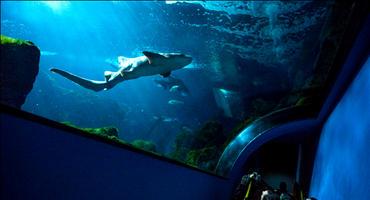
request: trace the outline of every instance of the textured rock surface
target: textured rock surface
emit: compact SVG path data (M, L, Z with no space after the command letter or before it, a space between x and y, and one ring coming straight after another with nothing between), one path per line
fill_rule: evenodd
M61 122L64 124L68 126L75 127L73 128L79 129L83 131L87 132L91 134L96 135L108 137L113 137L118 138L118 129L115 127L109 127L91 128L84 128L76 126L69 122Z
M2 103L13 106L19 108L23 105L28 94L31 90L34 82L39 70L40 50L32 42L10 38L5 36L1 35L1 61L0 84L0 88L1 94L0 98Z

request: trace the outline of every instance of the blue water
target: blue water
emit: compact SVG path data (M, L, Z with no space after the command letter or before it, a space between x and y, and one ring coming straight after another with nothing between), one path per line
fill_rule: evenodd
M177 135L181 132L196 132L208 121L217 121L222 124L224 139L234 127L252 115L256 118L282 107L294 105L299 97L287 98L282 95L274 96L282 91L302 89L313 76L312 66L316 56L320 34L326 18L330 12L331 1L316 2L304 1L289 2L269 1L237 2L206 2L202 1L189 3L180 2L126 1L98 2L58 1L40 2L1 1L1 33L11 37L30 40L41 49L40 71L32 89L21 109L60 122L70 122L76 126L87 127L116 126L119 130L119 138L129 142L139 139L153 141L160 153L167 154L171 152ZM49 68L55 67L89 79L104 80L103 71L115 71L110 65L119 56L134 57L142 55L142 51L169 52L178 52L188 54L194 58L192 64L184 69L174 71L172 75L182 80L191 92L187 97L164 90L156 85L154 80L163 79L160 75L126 81L107 91L96 92L85 89L56 74L50 73ZM169 104L170 99L180 101L185 104ZM218 147L223 145L221 140Z
M326 199L345 200L349 199L364 200L370 199L369 186L370 188L370 121L370 60L369 58L345 95L329 118L323 130L315 162L310 193L319 199Z
M115 70L105 60L110 59L114 60L117 56L122 55L129 57L141 56L141 51L150 50L165 52L178 52L196 54L189 51L189 46L200 41L192 40L186 40L186 32L182 33L180 38L176 38L180 33L175 27L162 26L160 20L171 20L158 10L165 3L125 2L57 2L2 2L2 23L2 34L17 38L32 40L42 51L40 66L40 73L28 98L22 109L59 121L68 121L81 127L96 127L113 125L119 128L119 136L129 141L136 139L156 140L160 142L161 138L171 141L183 126L195 128L202 122L214 115L216 108L212 102L205 104L212 96L206 77L195 69L177 71L172 74L183 80L191 92L191 97L183 97L169 93L158 87L153 80L161 77L147 77L125 82L111 90L98 93L89 91L71 82L48 71L49 67L57 67L90 79L103 80L103 71L108 70ZM169 123L160 123L155 129L151 131L152 124L156 123L152 116L161 116L173 118L175 122ZM186 101L186 105L180 106L166 104L171 99ZM165 148L172 148L167 143Z

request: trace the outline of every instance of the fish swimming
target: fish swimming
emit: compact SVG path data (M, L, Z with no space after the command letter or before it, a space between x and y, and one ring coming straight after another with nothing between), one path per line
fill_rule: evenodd
M173 86L168 90L171 92L176 92L180 90L180 86L179 85L175 85Z
M183 68L184 67L192 62L192 58L191 56L179 53L157 53L146 51L144 51L142 56L134 58L128 58L121 56L118 57L119 68L117 72L105 71L104 73L105 81L90 80L56 68L51 68L50 71L58 74L74 82L83 87L94 91L98 91L110 89L119 83L128 80L134 79L145 76L150 76L159 74L165 77L169 77L172 71Z
M56 52L46 51L41 51L40 54L42 56L54 56L58 54Z
M173 105L180 105L184 104L184 102L179 100L170 100L169 99L168 104Z
M153 116L153 118L155 121L168 122L177 122L178 120L177 118L173 118L164 116Z
M180 95L184 96L188 96L190 93L189 89L186 86L183 81L177 78L172 77L174 76L170 76L166 78L168 79L160 80L154 80L157 84L157 85L170 92L182 94Z

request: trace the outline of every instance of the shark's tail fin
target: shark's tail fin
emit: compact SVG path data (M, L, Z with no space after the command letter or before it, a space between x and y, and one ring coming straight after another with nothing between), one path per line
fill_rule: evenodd
M85 88L96 91L96 92L99 91L109 88L106 81L98 81L86 79L75 75L65 71L55 68L51 68L50 71L58 74L72 81Z

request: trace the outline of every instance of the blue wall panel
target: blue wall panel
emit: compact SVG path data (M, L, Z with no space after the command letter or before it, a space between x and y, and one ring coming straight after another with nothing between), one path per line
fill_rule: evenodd
M153 199L178 199L207 200L228 199L230 192L224 189L227 180L171 163L95 140L66 132L2 113L1 118L1 199L99 199L133 199L138 200L143 199L148 200Z
M323 199L347 200L346 199L366 200L370 199L369 186L370 188L370 92L370 58L369 58L352 84L327 121L323 129L315 162L311 186L311 195Z

